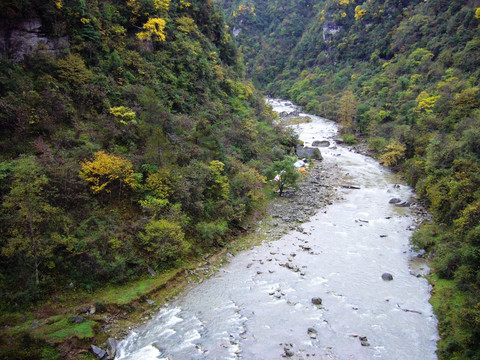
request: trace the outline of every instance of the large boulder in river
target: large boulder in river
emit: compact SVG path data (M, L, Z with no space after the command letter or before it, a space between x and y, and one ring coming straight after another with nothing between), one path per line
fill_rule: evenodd
M314 297L315 298L312 298L311 302L313 303L311 304L318 305L322 305L322 299L319 297Z
M393 279L393 278L392 274L388 273L383 273L382 276L381 276L384 281L392 281Z
M396 207L409 207L410 205L411 204L407 201L402 201L400 202L395 204Z
M398 198L393 198L389 200L389 203L392 204L396 204L401 202L402 200Z
M302 148L298 148L296 149L296 153L298 157L307 157L318 160L323 160L323 158L319 149L317 148L304 147Z
M318 141L320 140L315 140L314 142L313 140L312 146L315 147L328 147L330 146L330 142L326 140Z
M100 348L94 345L91 345L91 349L94 355L99 359L103 360L107 358L107 352Z

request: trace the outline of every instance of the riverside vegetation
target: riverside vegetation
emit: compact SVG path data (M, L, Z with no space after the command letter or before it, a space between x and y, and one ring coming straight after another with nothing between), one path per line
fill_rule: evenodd
M86 1L82 0L11 0L0 3L0 38L2 56L0 66L0 235L1 357L11 359L56 359L74 342L86 343L103 329L102 316L112 301L121 306L109 309L120 319L134 308L143 295L162 287L193 259L226 243L263 199L264 170L281 160L296 141L292 135L274 125L272 114L254 87L276 96L288 98L305 107L306 111L339 120L346 143L354 143L360 135L366 138L372 154L384 164L403 172L436 219L415 234L413 244L426 252L434 269L432 302L440 322L439 358L446 359L480 358L479 222L480 218L479 165L480 155L479 104L480 38L478 1L414 0L365 1L341 0L312 1L217 0L170 0ZM76 323L74 306L83 302L97 301L92 320ZM235 36L245 60L248 82L231 33ZM71 310L53 311L63 303L72 306ZM224 7L229 30L217 5ZM158 275L152 280L149 270Z
M480 1L414 0L364 1L346 0L304 1L221 0L226 16L245 58L248 75L256 86L273 96L289 99L305 107L307 112L338 120L341 125L345 142L353 144L361 137L366 140L370 152L382 163L403 173L435 218L415 233L411 242L419 250L424 250L434 271L430 281L434 284L432 303L439 321L440 340L438 344L438 356L442 359L480 359L480 109Z
M228 244L233 235L244 232L244 223L265 201L266 169L283 160L297 140L292 133L274 124L276 117L250 82L245 80L238 52L218 6L207 0L144 0L110 1L58 0L54 1L13 0L0 3L0 39L1 43L0 84L0 307L1 314L0 359L21 359L89 358L94 356L86 350L92 342L99 344L118 327L128 328L128 314L143 314L151 306L145 297L153 293L160 302L171 292L172 280L179 286L184 280L183 274L208 254Z

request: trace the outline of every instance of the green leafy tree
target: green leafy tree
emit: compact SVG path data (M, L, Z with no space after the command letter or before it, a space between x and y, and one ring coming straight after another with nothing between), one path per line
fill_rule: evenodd
M93 74L86 66L81 56L77 54L69 53L65 58L58 60L57 64L58 70L57 70L60 77L76 86L84 84L88 82L93 78Z
M227 176L223 174L224 164L218 160L214 160L209 163L208 168L210 170L210 174L211 180L209 184L208 190L211 196L215 198L224 199L224 200L228 199L230 192L230 187Z
M225 236L228 230L228 226L227 221L221 219L211 222L206 222L208 221L201 222L196 225L196 230L205 245L209 246L212 245L219 246L222 244L222 240Z
M23 157L16 161L13 171L13 178L10 192L5 197L2 205L10 220L8 232L9 236L1 253L6 257L22 256L31 261L34 273L35 283L39 286L39 270L42 262L52 257L56 243L57 236L52 230L53 225L62 212L49 204L45 197L44 187L49 183L47 177L42 173L42 169L33 156Z
M298 186L297 181L299 177L299 173L294 164L296 160L294 157L286 157L280 161L276 161L266 170L267 179L271 181L278 190L279 192L279 196L281 197L286 187L293 186L291 187L297 188Z
M159 220L151 220L146 226L144 232L139 233L139 239L142 246L142 251L144 251L149 259L156 264L160 263L171 264L172 262L181 258L189 251L189 244L185 239L185 235L180 225L177 223L164 219Z

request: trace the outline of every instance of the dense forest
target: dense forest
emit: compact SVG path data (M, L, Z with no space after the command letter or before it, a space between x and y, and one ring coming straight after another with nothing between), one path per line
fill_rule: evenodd
M248 75L256 85L269 94L291 100L305 107L306 111L339 121L345 142L352 144L361 139L367 142L369 151L382 163L403 173L433 215L435 220L423 226L412 238L413 245L425 254L434 270L431 281L434 286L432 303L439 320L439 330L442 338L437 352L441 359L480 359L480 83L480 1L412 0L366 1L344 0L309 1L221 0L228 21L244 55Z
M54 0L8 0L0 4L0 247L0 310L4 315L27 310L45 300L67 298L69 293L91 292L109 284L120 284L182 266L183 262L222 246L236 233L242 230L244 221L265 197L266 168L283 159L295 138L274 124L275 116L253 85L244 78L242 63L221 9L208 0L128 0L116 1ZM13 346L15 337L23 337L21 328L14 333L2 333L0 340L2 358L55 358L40 354L26 345ZM1 327L22 324L22 316L3 316ZM46 323L66 327L57 317Z

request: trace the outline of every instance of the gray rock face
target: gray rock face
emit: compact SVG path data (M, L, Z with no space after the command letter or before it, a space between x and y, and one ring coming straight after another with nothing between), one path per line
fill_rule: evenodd
M25 56L35 52L56 54L63 50L67 49L70 45L67 37L52 39L47 38L41 31L42 26L42 22L40 18L33 17L18 23L17 27L8 33L0 30L0 52L7 52L15 62L21 61Z
M395 204L396 207L409 207L410 205L411 204L407 201L402 201L400 202Z
M393 279L393 278L392 274L388 273L383 273L382 276L381 276L384 281L392 281Z

